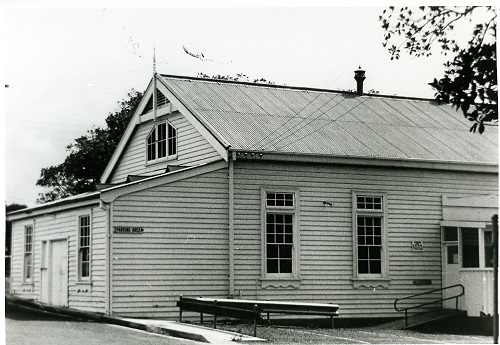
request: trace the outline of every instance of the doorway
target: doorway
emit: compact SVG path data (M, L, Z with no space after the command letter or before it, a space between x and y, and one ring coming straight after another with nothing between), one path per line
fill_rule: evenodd
M41 292L41 301L58 306L68 306L68 244L66 239L59 240L43 241L42 244L42 259Z

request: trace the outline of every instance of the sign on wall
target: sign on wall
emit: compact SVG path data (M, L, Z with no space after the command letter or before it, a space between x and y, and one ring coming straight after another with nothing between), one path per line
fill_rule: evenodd
M142 233L144 232L144 228L140 227L129 227L117 226L112 227L114 228L113 232L116 233Z
M412 251L423 251L423 242L421 241L412 241L411 244Z

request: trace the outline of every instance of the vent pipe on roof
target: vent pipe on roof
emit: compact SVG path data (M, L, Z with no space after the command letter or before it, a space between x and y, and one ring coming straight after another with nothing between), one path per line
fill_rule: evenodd
M355 74L354 79L356 80L357 84L357 93L358 95L362 95L363 93L363 82L365 79L365 70L362 70L360 65L358 68L358 70L355 70Z

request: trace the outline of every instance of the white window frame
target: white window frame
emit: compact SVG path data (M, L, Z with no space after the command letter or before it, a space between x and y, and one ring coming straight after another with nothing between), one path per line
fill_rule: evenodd
M78 282L90 282L92 273L92 216L89 212L89 214L78 215L77 232L77 249L78 247L77 258L78 256L77 262ZM82 237L81 232L83 227L81 221L84 218L88 218L88 225L85 225L85 227L88 227L88 246L82 246ZM82 256L82 248L88 248L88 276L82 276L83 270L83 264L84 262Z
M145 140L145 156L146 164L151 164L155 163L169 160L176 159L178 154L178 131L176 127L167 120L155 123L153 127L149 132ZM159 147L160 147L157 135L158 135L158 127L163 126L161 125L165 125L165 155L159 158ZM155 158L153 159L149 159L149 150L150 146L154 146ZM168 155L171 147L172 139L175 144L175 153ZM175 132L175 136L169 137L169 130L170 126ZM156 139L150 144L149 139L153 133L155 132Z
M23 283L33 283L34 265L34 224L24 225L23 238L24 238L23 243ZM28 245L28 229L31 229L30 238L30 242ZM28 266L28 262L27 258L29 254L31 265ZM27 276L29 272L29 277Z
M300 253L299 234L300 230L299 225L300 224L299 213L300 206L299 199L299 190L291 188L261 187L261 194L262 216L261 220L262 228L261 255L261 267L262 271L261 275L262 287L266 287L266 281L278 281L283 280L288 282L286 286L299 287L295 284L300 280ZM292 241L292 273L267 273L267 213L274 214L284 214L291 215L293 224ZM293 194L293 206L267 206L267 193ZM271 285L276 286L271 283Z
M485 227L475 225L465 224L460 225L443 225L441 230L442 234L442 245L456 245L458 248L458 260L459 270L463 271L472 270L472 271L480 269L494 269L490 266L489 268L486 264L485 241L485 232L492 232L492 228L487 226ZM464 257L463 246L464 242L462 229L473 229L477 230L478 236L478 240L479 254L478 258L479 266L477 267L464 267ZM457 232L457 240L453 241L445 239L445 228L455 228Z
M383 282L389 280L389 274L388 241L387 228L388 230L387 217L387 194L374 191L352 191L352 213L353 235L353 281L361 281L365 280L369 281L373 281L372 284L355 283L355 288L364 285L368 287L380 285L387 287L387 285ZM357 220L358 216L375 216L381 218L381 251L380 255L381 259L381 272L376 274L362 273L358 273L358 227ZM369 197L382 198L381 209L357 209L357 198L362 196Z

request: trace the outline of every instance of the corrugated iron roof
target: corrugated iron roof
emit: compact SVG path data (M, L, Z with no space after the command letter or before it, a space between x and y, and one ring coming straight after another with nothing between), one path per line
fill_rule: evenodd
M172 76L162 76L169 88L195 116L209 124L234 149L290 153L417 160L498 164L498 133L496 127L488 127L482 135L468 133L471 123L449 105L427 100L375 95L359 95L336 91L231 82Z

